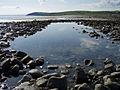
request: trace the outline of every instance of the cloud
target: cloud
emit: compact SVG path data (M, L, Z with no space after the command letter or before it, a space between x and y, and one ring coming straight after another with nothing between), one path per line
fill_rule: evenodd
M38 1L40 5L40 6L47 0L38 0Z
M101 0L99 4L98 2L98 6L102 8L120 8L120 0Z

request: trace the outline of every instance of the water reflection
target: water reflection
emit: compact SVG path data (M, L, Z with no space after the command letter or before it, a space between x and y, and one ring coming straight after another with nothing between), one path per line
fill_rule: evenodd
M119 59L120 55L118 55L120 51L119 52L120 47L113 44L111 44L111 41L106 39L107 38L102 39L98 38L99 39L91 38L87 35L89 34L85 34L81 33L83 29L86 29L89 33L92 29L92 27L87 27L82 25L78 25L75 23L53 23L50 25L45 29L31 36L26 37L28 38L20 37L16 38L14 42L10 42L11 44L11 48L18 50L24 51L26 52L33 57L36 58L40 56L45 56L46 60L47 62L47 60L52 64L62 64L67 63L80 62L84 60L85 59L92 59L96 62L98 62L98 59L102 61L105 58L110 58L117 61Z

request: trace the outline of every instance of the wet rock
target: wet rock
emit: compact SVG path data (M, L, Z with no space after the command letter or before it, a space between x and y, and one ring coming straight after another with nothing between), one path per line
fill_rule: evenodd
M72 68L72 64L69 64L65 65L65 68L69 68L67 69Z
M3 61L0 63L0 66L4 72L8 71L9 70L11 65L10 60L11 59L7 59Z
M18 73L20 68L19 65L15 65L11 68L11 72L13 75L17 75Z
M11 64L12 66L16 65L20 66L19 67L21 71L23 69L23 65L21 61L16 58L11 58Z
M113 60L111 60L107 58L106 59L105 61L104 59L104 64L106 65L114 62L111 61Z
M26 65L29 61L33 60L33 58L27 55L28 56L26 56L22 59L21 60L22 63Z
M39 87L46 87L48 80L43 78L38 78L36 81L36 85Z
M104 71L102 70L98 71L97 74L98 76L102 76L105 75Z
M87 83L84 83L80 85L77 90L91 90L91 89Z
M97 74L97 70L94 68L88 71L89 76L90 75L95 76Z
M19 51L16 53L16 56L20 58L20 59L24 58L27 54L25 52Z
M36 65L38 66L42 66L44 63L44 57L40 57L36 59Z
M60 76L62 77L57 77L53 76L50 78L49 79L47 85L50 89L57 88L59 89L57 90L67 90L67 79L65 75Z
M32 77L34 79L41 77L43 74L40 70L36 69L32 69L28 72Z
M36 66L36 62L33 60L32 60L27 63L27 64L29 68L34 69Z
M10 47L10 46L9 42L0 42L0 47L2 48L6 48Z
M110 90L120 90L120 84L116 82L108 82L107 81L106 86L110 88Z
M21 75L23 75L27 73L27 71L21 70L20 69L18 74Z
M35 86L31 85L30 86L30 82L25 82L23 83L22 83L18 86L13 89L14 90L39 90L39 88Z
M31 77L27 75L24 75L21 80L18 81L18 83L20 83L27 82L31 80Z
M75 84L81 84L87 82L87 78L85 73L83 69L78 67L75 69Z
M112 74L111 72L111 77L114 78L120 78L120 72L113 72Z
M110 89L105 86L101 84L96 84L95 86L95 90L112 90Z
M89 33L85 30L83 30L82 33Z
M55 77L59 77L61 76L57 73L49 73L51 74L47 74L41 77L47 79L48 79L53 76Z
M7 84L3 84L2 87L2 89L7 89L8 88Z
M85 58L84 62L86 66L90 66L94 65L94 64L93 60L86 60Z
M69 72L69 70L63 70L62 69L61 74L68 74Z
M58 69L60 67L57 65L48 65L47 68L51 70Z
M3 82L8 79L5 77L1 78L0 77L0 82Z
M111 63L110 64L106 64L104 67L104 70L108 72L112 72L115 71L114 65Z
M120 64L116 65L116 71L119 72L120 72Z

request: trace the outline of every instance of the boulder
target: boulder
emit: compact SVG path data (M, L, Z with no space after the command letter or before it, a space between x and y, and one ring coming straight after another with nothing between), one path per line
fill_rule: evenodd
M31 80L31 77L27 75L24 75L21 80L18 81L18 83L20 83L27 82Z
M95 86L95 90L111 90L109 88L101 84L96 84Z
M42 77L43 74L40 70L36 69L32 69L28 72L32 77L33 79L40 78L38 77Z
M84 83L80 85L77 90L91 90L91 89L87 83Z
M32 60L27 63L27 64L29 68L34 69L36 66L36 62L33 60Z
M47 79L48 79L53 76L58 77L59 77L61 76L57 73L49 73L51 74L47 74L41 77Z
M44 63L44 57L40 57L36 59L36 65L38 66L42 66Z
M33 58L27 55L26 57L25 55L25 57L21 59L21 62L26 65L29 61L33 60Z
M83 69L78 67L75 69L75 84L79 84L86 83L88 81L85 73Z
M36 85L39 87L46 87L48 80L44 78L38 78L36 81Z
M20 59L24 58L27 54L25 52L19 51L16 53L16 56L20 58Z
M94 65L94 64L93 60L86 60L85 58L84 62L86 66L90 66Z
M16 75L18 74L20 68L19 65L14 65L11 69L11 74Z
M48 65L47 68L51 70L58 69L60 67L57 65Z
M58 90L67 90L67 79L65 75L60 76L62 77L57 77L53 76L49 78L47 85L47 87L51 88L49 89L58 88Z

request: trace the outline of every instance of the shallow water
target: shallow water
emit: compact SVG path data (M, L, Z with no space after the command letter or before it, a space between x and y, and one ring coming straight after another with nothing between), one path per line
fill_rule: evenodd
M53 23L41 31L39 31L35 34L31 36L27 36L26 38L23 36L16 38L15 41L11 42L10 41L11 46L10 48L26 52L27 53L34 58L36 58L40 56L44 56L45 58L45 62L48 61L50 65L51 64L55 64L64 65L68 63L73 64L73 65L76 63L82 63L84 59L92 59L95 63L96 64L92 67L96 67L99 69L101 69L103 65L103 60L106 58L111 58L109 59L114 60L115 63L119 63L120 61L120 47L118 44L114 44L110 43L113 41L108 40L106 36L104 35L103 34L104 38L103 39L99 38L98 39L94 38L90 38L88 34L84 34L83 35L82 30L86 30L86 31L90 32L94 29L91 27L89 27L81 25L77 25L77 23ZM16 84L17 80L12 78L14 81L13 83L9 83L11 80L12 79L8 79L8 83L9 86L14 85ZM101 32L100 34L102 34Z

